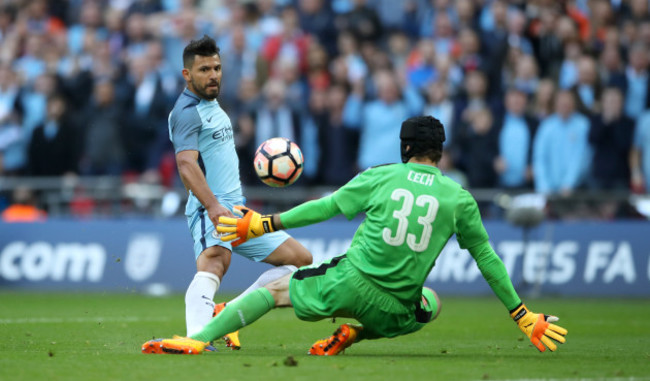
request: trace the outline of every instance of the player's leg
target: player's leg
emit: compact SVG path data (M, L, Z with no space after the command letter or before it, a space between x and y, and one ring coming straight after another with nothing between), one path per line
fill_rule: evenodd
M227 303L220 303L215 306L213 316L215 317L223 311L227 305L234 303L239 301L252 292L273 282L297 270L296 266L290 265L285 265L283 266L275 267L268 270L261 274L256 281L237 297ZM238 330L233 332L229 333L223 337L227 347L238 351L241 347L241 343L239 339L239 334Z
M258 279L236 298L229 302L230 303L237 301L244 297L249 293L266 285L273 281L281 278L297 270L297 268L308 265L312 263L312 256L310 252L296 240L284 232L277 232L272 234L268 234L253 240L247 242L235 249L236 253L255 261L259 261L271 264L277 267L268 270L261 275Z
M191 336L192 339L204 342L208 342L251 324L275 307L291 306L291 302L289 298L289 284L291 277L291 273L281 278L272 282L264 287L251 292L240 300L228 303L224 309L199 332Z
M223 242L213 235L214 227L204 208L198 207L188 218L188 223L194 242L194 253L197 269L197 273L190 284L186 293L186 314L187 334L190 335L200 330L212 318L214 307L213 298L219 288L221 280L229 267L231 259L231 245Z
M351 266L344 255L343 255L317 265L302 268L295 273L290 284L290 295L296 316L302 320L315 321L332 317L355 317L355 309L366 305L368 295L358 290L358 285L361 281L360 276ZM314 355L333 355L338 354L357 341L357 336L363 329L362 325L344 324L338 328L331 337L316 342L308 353Z
M289 306L299 301L299 305L296 309L296 316L304 320L314 321L335 315L335 312L344 310L358 301L353 292L349 292L351 288L341 287L339 295L335 290L346 282L344 273L336 271L336 267L343 257L337 257L316 267L307 267L288 275L250 293L236 302L229 303L222 312L218 315L199 332L189 338L159 339L150 340L143 345L142 349L143 353L173 353L186 354L202 352L205 343L250 324L277 306ZM331 299L325 300L325 294L333 295ZM295 277L300 279L296 281Z
M356 342L366 339L390 338L413 333L421 329L427 324L436 319L441 310L441 303L437 294L431 289L427 287L423 287L420 299L413 307L405 306L395 300L392 296L388 295L375 294L369 301L369 308L357 315L357 319L361 322L364 328L357 336Z
M227 303L221 303L215 306L214 312L214 316L221 314L223 310L227 305L236 301L238 302L250 293L262 287L295 271L297 267L303 266L311 263L312 259L311 253L293 238L283 231L265 235L254 240L248 241L234 249L234 252L244 257L257 262L265 262L278 267L266 271L251 285L235 299ZM227 334L224 338L227 346L233 349L239 349L241 346L238 332L234 331ZM211 234L207 239L209 242L217 237Z
M365 339L389 338L412 333L424 327L426 323L433 321L439 315L441 303L436 293L427 287L423 287L420 301L414 306L405 306L391 295L380 291L364 282L354 282L358 294L363 295L364 303L359 303L353 314L361 325L343 324L329 337L318 341L310 348L309 353L313 355L336 355L343 352L348 347Z
M201 332L191 336L192 339L207 342L239 329L254 322L273 308L291 306L297 303L296 310L296 316L303 320L314 321L333 316L342 316L340 313L359 301L350 290L350 285L345 276L346 266L339 266L345 257L341 256L325 262L316 267L306 267L294 273L285 276L251 292L237 301L229 302L219 315L210 321ZM324 294L332 296L331 300L324 300ZM292 297L290 298L290 287Z
M298 269L292 265L284 265L269 269L260 275L253 284L252 284L243 292L234 299L227 303L232 303L239 300L244 297L251 292L257 289L265 286L283 277L296 271Z
M295 239L290 237L271 252L267 257L262 260L263 262L271 264L275 266L292 265L298 268L312 264L313 259L311 253L301 244Z
M213 301L214 296L218 290L220 283L230 264L231 258L231 252L227 248L219 246L211 246L202 251L196 261L197 271L186 292L185 298L187 335L191 335L197 332L211 320L215 305Z

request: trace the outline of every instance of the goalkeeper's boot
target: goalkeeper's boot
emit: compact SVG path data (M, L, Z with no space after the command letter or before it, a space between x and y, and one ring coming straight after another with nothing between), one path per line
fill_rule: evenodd
M186 337L175 336L171 339L156 339L150 340L143 344L142 349L142 353L149 354L202 354L207 344L206 343Z
M354 343L359 333L363 328L360 326L355 326L347 324L342 324L329 338L317 341L310 349L308 353L311 355L330 356L339 354Z
M222 337L225 342L226 346L234 350L240 350L241 346L239 338L239 331L236 331L228 334ZM227 303L220 303L215 305L214 311L212 316L215 317L225 308L226 304Z

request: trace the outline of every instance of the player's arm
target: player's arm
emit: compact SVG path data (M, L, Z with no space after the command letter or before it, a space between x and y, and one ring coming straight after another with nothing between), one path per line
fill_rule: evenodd
M464 190L459 193L459 201L456 213L456 233L460 247L468 250L476 262L479 269L493 291L506 307L519 328L531 341L539 351L543 352L547 347L554 352L557 348L551 339L561 343L565 342L567 331L563 328L550 323L557 321L558 317L533 313L522 303L513 286L504 264L489 244L488 236L482 223L476 202L470 194Z
M361 211L366 209L373 184L373 170L367 170L357 176L333 194L317 200L312 200L295 207L288 211L278 215L263 215L243 207L234 207L244 215L240 219L228 218L219 218L220 226L217 226L217 231L227 235L220 237L224 241L233 241L234 247L248 240L276 230L283 229L295 228L313 224L329 219L338 214L344 214L348 219L352 219Z
M504 264L491 247L487 241L469 249L470 253L475 260L483 276L497 296L508 309L511 316L521 330L531 341L540 352L544 352L547 346L552 352L556 350L557 346L551 339L561 343L565 342L566 329L551 323L559 320L556 316L533 313L522 303L513 286Z
M212 192L208 185L204 174L198 164L199 152L199 133L202 127L202 121L195 107L189 107L178 111L174 110L170 113L169 122L170 137L175 149L177 166L182 181L187 191L191 191L206 209L208 216L215 226L218 224L218 218L221 216L234 216L231 212L220 204Z
M177 153L176 158L178 170L182 181L187 191L191 190L205 208L211 221L216 225L220 216L234 216L230 211L219 203L209 187L202 171L198 164L198 151L192 150L185 150Z
M243 215L239 219L223 217L219 218L218 233L228 233L220 238L224 241L233 241L233 246L235 247L248 240L277 230L284 229L295 228L313 224L327 220L341 213L341 211L331 195L320 199L306 202L280 214L268 215L262 215L256 212L251 209L239 206L234 207Z
M180 177L187 191L191 191L199 200L206 209L211 205L218 202L208 185L204 175L198 163L198 151L192 150L185 150L176 154L176 161Z
M470 252L483 276L495 294L501 301L508 310L512 310L522 303L513 286L504 264L486 240L485 242L469 249Z

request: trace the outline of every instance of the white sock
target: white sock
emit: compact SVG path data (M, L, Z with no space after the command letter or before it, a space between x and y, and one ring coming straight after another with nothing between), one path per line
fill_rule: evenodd
M245 296L249 293L270 283L280 278L297 270L297 267L292 265L284 265L269 269L260 275L257 280L242 293L234 299L227 303L231 303L239 300Z
M215 304L213 300L214 296L220 285L220 281L217 275L209 272L199 271L195 275L186 292L185 298L186 310L186 316L187 336L190 336L198 332L211 320Z

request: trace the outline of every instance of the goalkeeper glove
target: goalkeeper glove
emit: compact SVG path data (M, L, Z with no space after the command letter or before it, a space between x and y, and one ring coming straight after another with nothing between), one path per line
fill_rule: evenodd
M560 320L557 317L548 315L534 313L528 310L522 302L520 305L510 312L511 317L517 323L520 330L530 339L533 344L540 352L544 352L547 346L551 351L555 351L558 347L550 340L552 339L563 344L566 340L564 336L569 332L566 329L551 323Z
M241 206L234 206L235 212L241 215L241 218L219 217L219 224L216 228L218 233L231 233L226 235L221 235L221 240L225 242L232 241L232 246L236 247L242 244L251 238L255 238L267 233L273 232L277 230L273 223L273 215L262 215L251 209Z

